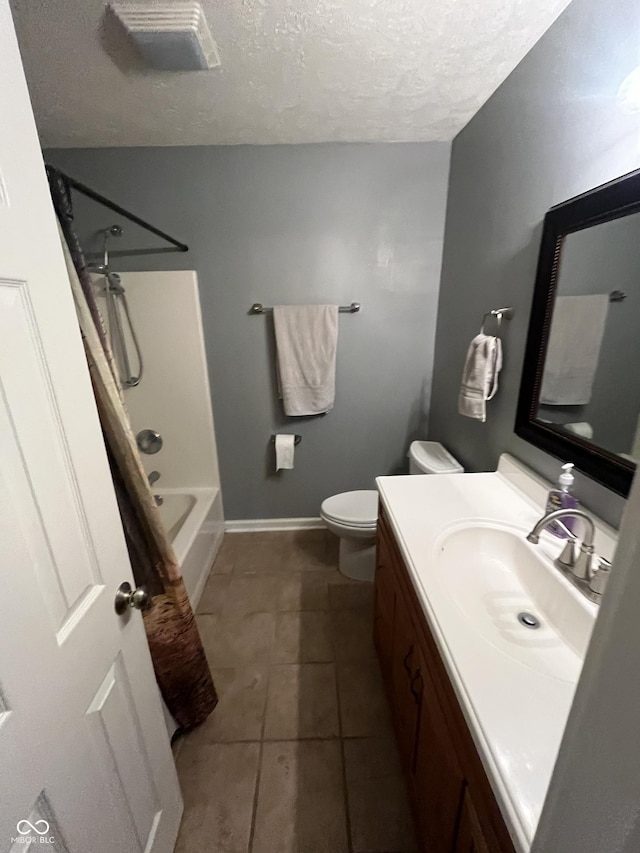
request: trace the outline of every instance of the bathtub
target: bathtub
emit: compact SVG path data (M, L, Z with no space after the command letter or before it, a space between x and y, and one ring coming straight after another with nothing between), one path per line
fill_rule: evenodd
M162 497L163 501L159 509L160 516L179 563L192 608L196 609L214 559L222 540L224 526L221 497L219 488L154 489L154 494Z
M159 508L160 516L179 563L192 608L196 609L224 533L224 525L221 496L218 488L176 488L154 489L154 494L162 497L163 501ZM160 694L168 734L170 741L178 727Z

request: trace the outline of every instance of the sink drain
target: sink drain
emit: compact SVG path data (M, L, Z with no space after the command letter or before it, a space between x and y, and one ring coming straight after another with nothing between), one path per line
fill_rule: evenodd
M527 628L531 629L535 629L539 628L541 623L538 618L529 612L520 612L517 617L520 624Z

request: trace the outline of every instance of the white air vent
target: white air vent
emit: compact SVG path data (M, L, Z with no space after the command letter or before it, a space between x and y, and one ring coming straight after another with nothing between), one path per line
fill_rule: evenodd
M171 71L187 71L211 69L220 66L220 58L216 44L212 37L200 3L192 0L176 0L176 2L144 3L112 3L110 8L120 21L142 54L153 68Z

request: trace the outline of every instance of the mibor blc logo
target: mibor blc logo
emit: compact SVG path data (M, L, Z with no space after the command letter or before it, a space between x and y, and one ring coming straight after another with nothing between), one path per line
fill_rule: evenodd
M33 824L29 820L23 819L17 823L16 830L18 835L11 839L11 843L21 843L26 845L45 844L55 844L55 836L49 835L50 825L45 819L36 820Z

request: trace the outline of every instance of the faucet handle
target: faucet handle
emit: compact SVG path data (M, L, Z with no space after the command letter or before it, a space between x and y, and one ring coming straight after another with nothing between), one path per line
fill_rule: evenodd
M572 570L574 577L588 584L595 570L599 559L595 552L593 544L587 544L584 540L580 546L576 562Z
M597 557L597 567L590 578L589 585L591 592L600 597L605 592L610 576L612 565L610 561L601 557Z
M572 570L576 563L578 550L578 538L573 534L567 530L569 534L562 552L557 559L557 562L562 566Z

